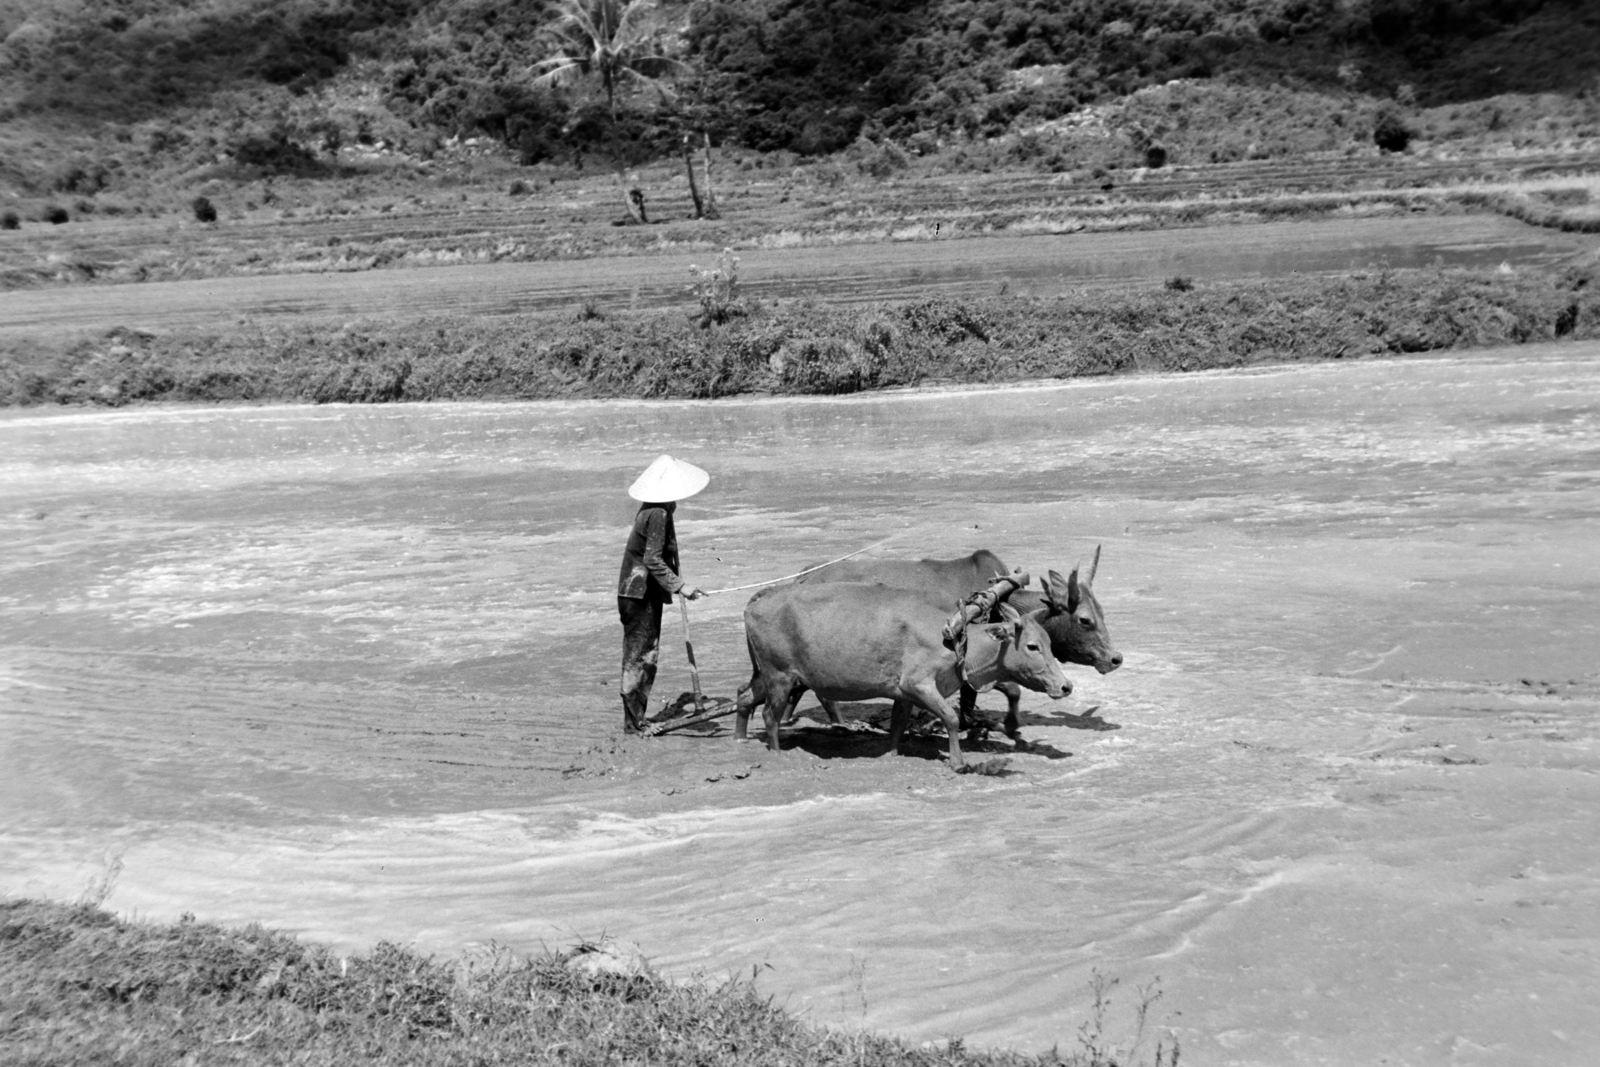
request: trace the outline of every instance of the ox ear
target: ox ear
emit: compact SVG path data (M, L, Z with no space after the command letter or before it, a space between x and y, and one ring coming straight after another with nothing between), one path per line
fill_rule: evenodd
M1022 616L1018 610L1008 603L1002 602L997 605L998 621L988 626L989 636L998 641L1020 641L1025 624Z
M1067 594L1067 605L1066 609L1069 613L1076 611L1081 599L1083 586L1079 578L1080 566L1075 566L1069 575L1066 582Z
M1058 572L1051 570L1042 584L1044 599L1050 615L1066 613L1071 610L1068 606L1069 597L1067 580L1062 577Z
M1101 553L1102 546L1097 544L1096 550L1089 571L1088 576L1084 578L1082 584L1086 587L1092 587L1097 571Z

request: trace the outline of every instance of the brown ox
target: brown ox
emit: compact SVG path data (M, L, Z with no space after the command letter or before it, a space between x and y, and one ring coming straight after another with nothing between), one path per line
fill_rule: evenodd
M1002 604L1002 622L973 624L967 628L965 660L958 666L958 653L944 645L941 632L955 605L940 594L862 582L781 585L755 594L744 611L744 625L753 671L750 683L737 694L736 738L744 740L754 703L763 702L769 749L779 750L778 725L808 688L824 701L888 698L894 701L889 750L896 753L913 705L935 714L947 727L951 766L962 767L957 710L945 699L965 682L980 688L999 683L1022 685L1060 700L1072 688L1049 651L1049 639L1034 615L1024 616Z
M1119 668L1124 656L1113 648L1102 610L1091 588L1098 566L1101 549L1098 545L1087 575L1080 579L1077 566L1064 578L1054 570L1047 573L1042 593L1024 590L1012 594L1008 602L1024 615L1045 612L1037 618L1049 636L1052 655L1059 661L1094 667L1102 675ZM796 580L803 583L870 582L936 592L953 604L987 586L994 578L1009 573L1009 568L991 551L979 550L969 556L946 560L854 560L831 564ZM997 685L1009 702L1004 727L1007 737L1020 740L1018 721L1020 688L1006 683ZM977 693L970 687L962 687L960 709L963 719L970 723ZM840 721L836 711L826 699L822 705L832 721Z

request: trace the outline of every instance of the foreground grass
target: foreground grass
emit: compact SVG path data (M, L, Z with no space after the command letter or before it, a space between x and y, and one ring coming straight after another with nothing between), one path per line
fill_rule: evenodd
M1555 272L1427 269L1198 285L1179 277L1144 289L1088 290L1054 299L995 296L962 300L944 297L853 308L799 300L763 306L744 301L724 280L703 284L697 305L687 309L614 314L590 305L569 316L450 317L403 322L365 321L338 330L289 322L241 323L224 332L151 335L118 329L100 339L15 344L0 368L0 404L123 404L148 401L382 402L490 398L706 398L743 394L834 394L931 382L985 383L1139 372L1189 371L1275 362L1336 359L1600 336L1600 265Z
M442 962L384 943L365 956L345 957L256 926L234 931L186 920L174 925L128 924L92 907L0 900L0 1060L13 1066L110 1062L129 1065L383 1062L387 1064L515 1064L816 1065L907 1067L1069 1064L1094 1067L1136 1062L1107 1043L1098 1019L1079 1034L1080 1051L1043 1057L969 1051L953 1038L944 1048L914 1047L891 1037L836 1031L802 1023L740 980L716 986L670 983L649 972L617 973L582 966L588 947L525 959L499 954ZM1168 1040L1140 1061L1177 1066L1178 1053ZM1096 983L1097 1007L1106 987Z

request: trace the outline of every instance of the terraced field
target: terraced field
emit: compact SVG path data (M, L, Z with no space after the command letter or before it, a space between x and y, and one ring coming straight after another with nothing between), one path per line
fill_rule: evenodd
M615 227L621 212L613 177L593 174L577 180L529 169L527 196L508 196L508 182L480 175L475 184L456 186L399 169L380 179L287 188L245 187L219 200L223 221L208 226L182 214L157 217L89 215L63 226L32 225L0 235L0 288L300 273L340 273L392 268L578 259L602 255L698 253L731 245L744 250L946 239L986 235L1163 229L1221 222L1483 210L1485 197L1576 186L1599 202L1600 155L1532 153L1510 157L1425 159L1397 156L1250 162L1130 172L1106 180L1031 171L989 174L905 175L878 182L816 167L734 170L719 185L722 220L688 219L689 200L682 172L664 164L641 173L657 221L646 227Z

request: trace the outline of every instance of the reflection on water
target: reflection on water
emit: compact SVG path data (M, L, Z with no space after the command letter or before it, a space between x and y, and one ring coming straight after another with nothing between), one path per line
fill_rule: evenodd
M1600 512L1600 352L1572 345L1453 358L837 400L154 410L0 415L0 892L74 896L119 858L109 906L145 916L259 920L353 947L384 937L447 953L491 940L523 948L603 931L635 941L672 972L763 970L762 984L816 1020L1031 1048L1073 1044L1093 967L1131 986L1162 978L1161 1016L1196 1062L1568 1062L1600 1037L1587 997L1600 973L1600 756L1596 529ZM686 571L713 589L755 581L895 535L885 553L950 555L984 545L1038 573L1105 549L1097 586L1126 666L1104 678L1074 667L1073 713L1095 705L1115 731L1043 725L1056 707L1030 693L1028 736L1071 757L1014 756L1006 778L959 778L920 758L834 759L736 746L726 735L624 744L616 737L614 567L632 507L621 490L662 449L707 466L716 480L679 513ZM693 605L694 644L708 691L726 696L746 675L736 593ZM659 694L687 685L677 629L668 628Z

